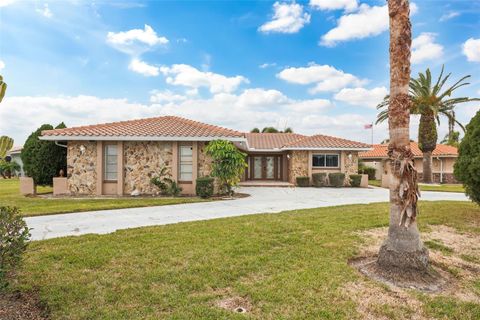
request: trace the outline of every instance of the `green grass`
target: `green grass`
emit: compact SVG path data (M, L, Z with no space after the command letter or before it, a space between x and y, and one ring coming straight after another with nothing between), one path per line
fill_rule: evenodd
M424 241L424 245L428 248L430 249L439 251L446 255L451 255L449 254L453 253L453 249L449 247L444 245L440 240L434 239L435 240Z
M421 184L419 185L420 191L427 191L448 192L452 192L463 193L465 192L464 187L460 184L451 184L431 185L427 185ZM374 186L381 187L381 181L379 180L369 180L369 185Z
M362 277L346 262L357 254L363 241L357 231L388 226L388 204L381 204L355 205L292 211L275 214L255 215L118 231L112 234L63 238L31 243L23 265L18 274L18 288L25 290L36 290L51 312L52 319L347 319L363 318L356 312L356 302L341 288ZM480 207L467 202L421 202L420 226L423 231L433 224L448 225L463 231L479 234ZM463 303L449 297L421 294L424 300L424 312L432 316L448 319L475 319L480 311L480 304ZM215 303L221 298L238 296L249 300L253 306L253 311L245 315L237 314L216 307ZM407 308L396 312L379 301L378 312L385 315L402 313L407 316L412 311Z
M146 198L123 198L83 199L55 198L25 197L19 193L19 179L0 179L0 205L7 206L14 206L19 207L24 216L31 216L75 212L137 207L155 206L206 201L199 198L185 198L181 197L175 198L160 198L156 197ZM39 187L37 191L40 194L52 192L51 187Z

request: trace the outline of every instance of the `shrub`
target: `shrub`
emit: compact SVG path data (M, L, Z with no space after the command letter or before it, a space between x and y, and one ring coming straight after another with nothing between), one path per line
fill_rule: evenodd
M39 140L42 131L54 129L51 125L44 124L29 136L26 141L21 154L21 158L24 164L24 169L27 175L33 178L35 185L53 185L53 177L57 176L60 170L66 171L66 167L67 149L56 145L54 141ZM55 129L60 129L65 128L65 124L61 123Z
M18 209L14 207L0 207L0 288L4 288L8 285L6 277L9 272L15 270L19 263L21 262L22 256L27 246L27 242L30 236L30 230L27 226L26 223L20 215Z
M457 179L463 183L466 193L470 198L470 199L480 205L480 110L471 120L467 126L465 135L460 144L458 151L459 155L454 167L454 173Z
M166 167L162 167L157 176L152 177L150 181L155 186L160 190L160 194L164 195L173 196L179 196L182 190L182 188L178 186L177 182L172 179L171 175Z
M300 187L309 187L310 185L310 178L307 176L298 176L300 177L296 177L296 184Z
M351 181L351 186L354 187L360 187L361 183L362 175L358 174L352 174L354 175L350 175L349 177Z
M214 191L214 178L210 177L201 177L203 178L198 178L196 181L196 194L202 198L209 198L213 195Z
M369 180L376 180L376 169L372 167L364 166L363 167L359 167L358 173L361 174L367 174Z
M209 142L205 149L207 154L212 158L212 168L211 175L218 178L222 188L221 192L229 195L233 195L233 187L237 185L240 180L241 175L243 174L247 164L245 160L246 154L240 151L232 142L224 140L215 140L210 142Z
M345 175L344 173L329 173L328 178L329 176L329 181L331 186L336 187L344 187Z
M323 187L327 185L327 173L313 173L312 175L313 185L316 187Z

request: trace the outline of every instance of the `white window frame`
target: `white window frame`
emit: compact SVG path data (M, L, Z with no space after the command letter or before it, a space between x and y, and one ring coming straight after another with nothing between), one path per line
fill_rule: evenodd
M313 153L312 156L312 168L316 168L333 169L340 168L340 165L341 155L337 153ZM325 166L316 166L313 164L313 160L314 156L324 156L325 158ZM338 165L336 166L327 166L327 162L326 157L329 155L337 156L338 161L337 162Z
M193 146L191 145L179 145L178 152L178 178L179 182L188 183L192 183L193 181ZM191 150L191 160L189 161L182 161L182 150L183 148L187 148ZM186 165L190 165L192 171L188 172L182 172L182 166L188 166ZM191 174L191 178L189 179L182 179L182 173Z
M107 182L114 182L118 181L118 148L117 144L105 144L103 150L104 161L103 180ZM116 152L115 157L115 171L113 172L108 171L108 164L109 166L108 159L108 153L107 151L109 147L115 147ZM107 175L111 173L115 173L116 177L115 179L109 179ZM112 165L112 163L109 164Z

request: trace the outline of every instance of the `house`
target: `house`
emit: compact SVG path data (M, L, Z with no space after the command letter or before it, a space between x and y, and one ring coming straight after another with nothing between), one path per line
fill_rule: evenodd
M441 144L437 144L435 149L432 153L432 169L434 182L439 183L458 183L453 173L454 164L458 156L458 151L456 147ZM376 179L381 180L383 175L388 174L390 169L386 164L388 157L387 152L388 148L388 144L374 144L372 150L359 153L359 158L363 161L365 165L376 168ZM419 148L417 142L411 142L410 146L414 156L414 161L420 181L421 181L423 173L423 153Z
M257 180L282 181L295 183L297 176L311 176L316 172L343 172L347 174L357 173L358 165L358 152L370 150L370 145L344 139L321 135L307 136L290 133L267 134L263 133L245 133L174 116L159 117L69 128L44 131L40 139L57 141L67 147L67 181L68 189L71 194L104 195L114 194L121 195L136 192L143 194L154 194L157 190L149 181L164 166L169 168L173 179L177 181L185 194L194 194L197 177L209 176L211 169L211 160L205 152L205 146L209 141L220 139L231 141L240 149L247 153L248 166L242 180Z
M20 170L15 172L15 175L20 177L24 177L23 162L21 158L21 153L23 149L23 147L19 146L16 147L14 147L9 151L7 152L7 156L9 156L11 157L11 161L16 163L19 165L20 169Z

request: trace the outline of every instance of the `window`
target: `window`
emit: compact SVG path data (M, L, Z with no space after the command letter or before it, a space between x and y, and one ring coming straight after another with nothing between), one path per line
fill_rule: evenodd
M117 179L117 146L115 145L105 145L104 152L104 159L105 163L104 172L104 180L111 181L116 181Z
M340 167L339 166L339 155L337 154L314 154L312 157L312 163L313 167L336 168Z
M179 180L182 181L192 181L193 177L192 172L193 174L193 157L192 146L180 146L179 151L180 151L179 158L180 158L179 165Z

